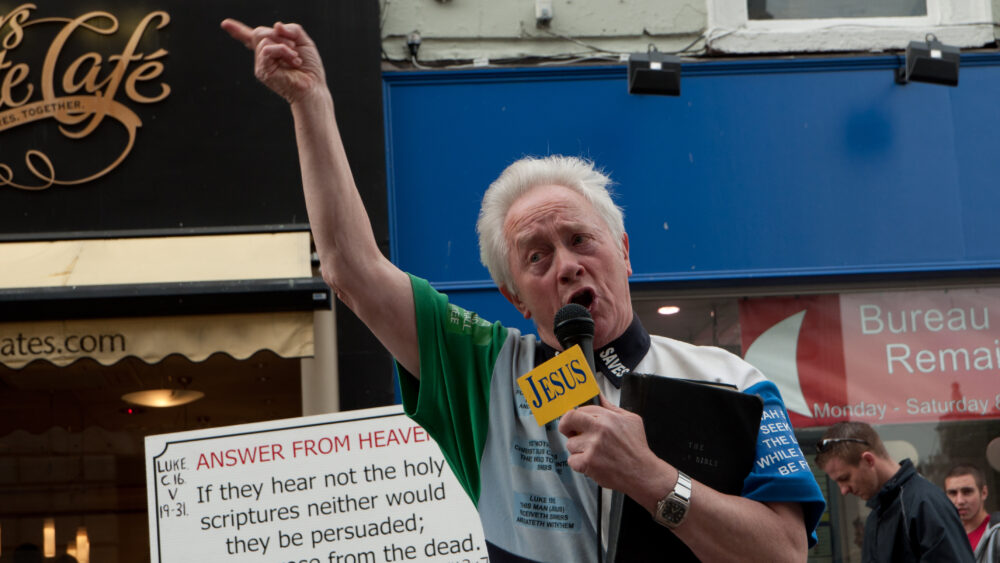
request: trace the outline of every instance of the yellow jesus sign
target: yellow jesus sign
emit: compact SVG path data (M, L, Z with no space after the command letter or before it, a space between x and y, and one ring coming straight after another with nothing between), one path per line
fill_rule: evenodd
M516 380L530 407L539 426L557 418L571 409L587 401L599 393L599 387L579 345L575 345L562 353L538 366Z

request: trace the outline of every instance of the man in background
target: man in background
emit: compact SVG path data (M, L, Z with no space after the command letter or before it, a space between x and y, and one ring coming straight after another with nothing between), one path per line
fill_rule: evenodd
M944 488L947 495L957 510L969 540L971 548L975 551L977 561L993 562L1000 561L1000 526L997 526L996 515L991 519L985 508L985 502L988 497L988 491L982 471L972 465L957 465L950 470L944 479Z
M862 422L849 421L837 423L829 428L817 445L816 463L838 486L842 495L852 494L864 500L871 511L866 520L861 560L868 563L923 561L970 562L975 560L957 512L941 490L919 475L909 458L898 463L891 459L879 436L871 426Z

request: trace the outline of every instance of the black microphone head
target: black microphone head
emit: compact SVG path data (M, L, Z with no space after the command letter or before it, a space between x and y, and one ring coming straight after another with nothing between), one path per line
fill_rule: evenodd
M554 333L560 344L565 349L578 342L581 337L594 338L594 322L587 308L577 303L569 303L561 308L554 317Z

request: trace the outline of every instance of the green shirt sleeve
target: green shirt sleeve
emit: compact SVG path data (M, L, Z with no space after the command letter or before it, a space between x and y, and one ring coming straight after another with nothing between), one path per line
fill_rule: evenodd
M474 503L478 503L480 488L480 463L488 429L490 384L496 359L508 336L508 330L498 323L491 323L468 311L449 303L447 297L433 289L427 281L411 275L411 285L414 297L419 348L420 380L416 379L397 363L402 400L406 414L423 427L438 444L457 478Z

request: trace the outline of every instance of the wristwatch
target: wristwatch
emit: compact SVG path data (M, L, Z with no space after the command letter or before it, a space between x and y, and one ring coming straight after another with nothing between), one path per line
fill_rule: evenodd
M677 480L673 491L658 501L653 518L656 522L670 529L677 528L684 520L689 509L692 486L691 478L682 472L678 471Z

